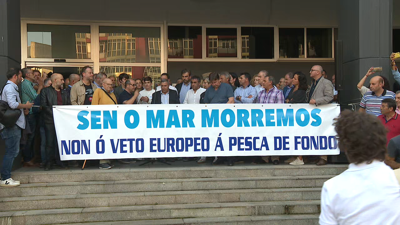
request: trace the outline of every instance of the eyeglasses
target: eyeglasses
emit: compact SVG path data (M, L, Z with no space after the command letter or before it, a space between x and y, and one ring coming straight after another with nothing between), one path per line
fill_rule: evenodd
M311 69L310 72L310 73L314 71L318 71L319 70L315 70Z

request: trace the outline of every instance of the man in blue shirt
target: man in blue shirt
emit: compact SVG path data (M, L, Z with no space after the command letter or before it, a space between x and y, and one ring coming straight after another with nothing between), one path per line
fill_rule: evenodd
M233 104L234 102L234 96L232 88L229 84L221 82L219 74L215 72L214 72L209 75L209 79L211 83L211 87L210 87L206 90L204 98L204 102L207 103L219 104L224 103Z
M1 179L0 186L10 187L19 186L21 182L15 181L11 178L11 172L13 164L14 159L18 156L20 148L21 131L25 128L25 115L23 114L28 114L28 110L33 107L33 102L28 101L23 105L19 96L18 87L22 80L22 73L17 69L10 69L7 74L7 78L8 80L1 93L1 100L5 101L11 109L21 109L21 114L16 123L13 127L6 128L0 123L0 128L2 131L0 134L5 144L5 154L3 160L1 171Z
M248 73L241 73L239 77L239 82L241 86L236 89L234 93L235 101L235 103L245 103L250 104L248 103L253 103L257 96L257 94L256 89L252 86L250 85L251 75Z
M233 90L230 84L224 83L221 82L220 76L217 72L213 72L209 74L209 79L211 83L211 86L206 90L204 98L204 103L217 104L233 104L234 102L234 97ZM229 167L234 165L235 157L218 157L218 159L214 160L213 164L219 164L224 162L225 161Z

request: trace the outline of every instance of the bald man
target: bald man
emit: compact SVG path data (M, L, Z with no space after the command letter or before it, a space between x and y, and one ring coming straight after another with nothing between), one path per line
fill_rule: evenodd
M45 157L41 157L45 159L43 163L45 170L50 170L54 162L58 162L56 163L63 168L67 167L60 161L58 148L55 129L53 117L53 105L70 105L70 100L69 96L66 91L61 88L64 83L64 78L61 74L55 73L51 76L52 85L48 87L43 89L41 93L41 101L42 113L41 115L45 125L46 143Z
M360 108L359 111L361 112L365 112L372 115L379 116L381 115L381 110L380 108L382 104L382 100L389 98L394 99L395 99L395 93L392 92L384 89L384 81L381 76L376 76L371 78L370 83L370 91L366 92L361 100L360 104Z
M70 95L71 90L73 85L80 81L80 76L77 74L70 74L69 78L70 82L68 86L67 86L65 90L66 90L69 95Z
M323 77L323 70L322 66L318 65L314 65L311 69L310 72L310 76L312 80L312 85L309 93L307 97L307 101L311 104L317 106L325 104L327 104L333 101L334 95L333 86L331 81ZM316 165L320 165L319 166L328 164L327 163L327 156L321 156Z

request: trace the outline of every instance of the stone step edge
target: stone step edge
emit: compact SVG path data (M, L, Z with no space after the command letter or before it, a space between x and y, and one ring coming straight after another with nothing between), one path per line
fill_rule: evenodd
M211 182L234 181L238 181L271 180L293 180L316 179L330 179L336 175L317 175L315 176L285 176L263 177L248 177L226 178L195 178L173 179L163 179L141 180L127 180L119 181L121 180L113 181L94 181L72 182L67 182L45 183L38 183L22 184L18 187L13 187L16 188L44 187L66 186L93 185L104 185L127 184L133 184L137 183L141 184L146 183L157 183L180 182Z
M177 167L169 168L171 167L161 168L114 168L110 170L102 170L101 173L110 173L133 172L165 172L188 171L202 171L219 170L217 171L226 170L230 171L235 170L261 170L292 169L343 169L347 169L349 165L338 164L340 165L329 164L324 166L308 165L297 166L287 165L272 165L256 166L258 165L250 166L236 166L232 167L222 166L196 167ZM71 174L99 173L99 169L90 169L82 170L78 168L73 170L60 170L47 172L41 171L34 172L30 171L28 172L22 172L16 171L12 174L17 175L41 175L55 175L62 174L62 175Z
M131 197L154 196L159 196L182 195L186 195L209 194L231 194L238 193L242 194L253 193L271 193L294 192L308 192L321 191L323 188L276 188L272 189L246 189L224 190L211 190L189 191L166 191L144 192L139 192L129 193L125 192L115 193L86 194L64 195L41 196L23 197L16 197L0 198L0 203L10 202L29 201L40 201L44 200L49 201L49 200L70 199L98 198L115 197Z
M208 223L218 223L241 222L247 222L270 221L297 220L318 220L319 216L318 214L307 214L305 215L281 215L259 216L241 216L221 217L199 218L170 219L148 220L125 221L109 222L99 222L77 223L61 224L64 225L175 225L194 224L199 223L197 224Z
M187 204L160 205L152 205L130 206L97 207L77 208L71 208L44 210L32 210L16 211L0 212L0 218L5 217L27 216L44 215L66 214L81 213L96 213L107 212L130 211L155 210L166 210L189 209L219 208L255 207L260 206L276 206L287 205L291 206L296 205L320 205L320 200L302 200L300 201L287 201L265 202L245 202L223 203L209 203Z

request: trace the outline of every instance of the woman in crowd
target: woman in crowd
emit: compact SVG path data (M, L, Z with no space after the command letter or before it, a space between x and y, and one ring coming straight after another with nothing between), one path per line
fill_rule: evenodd
M254 75L250 82L250 85L254 87L256 87L259 83L260 77L259 79L258 74Z
M208 89L210 86L210 82L208 78L204 78L206 79L203 79L202 83L202 87L205 89Z
M306 92L308 88L307 80L306 75L301 72L296 72L293 78L293 83L294 87L290 92L286 100L286 103L294 104L299 103L306 103ZM290 162L290 165L304 165L303 157L302 156L298 156L294 161Z

